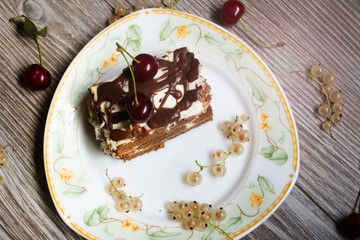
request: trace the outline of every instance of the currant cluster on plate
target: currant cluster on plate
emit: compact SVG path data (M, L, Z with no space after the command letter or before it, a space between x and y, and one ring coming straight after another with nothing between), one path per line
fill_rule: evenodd
M130 8L126 8L122 5L119 5L115 7L114 15L112 15L109 19L109 24L111 24L115 22L121 18L130 14L136 11L137 11L148 8L147 7L145 4L141 3L140 3L136 5L134 9ZM167 8L173 9L178 2L180 0L163 0L163 3L159 3L153 6L154 8L158 8L162 9Z
M216 226L211 222L217 222L217 223L222 221L226 218L227 214L225 210L222 207L214 209L213 210L211 205L207 203L203 203L201 204L196 201L187 202L183 201L172 201L167 204L167 209L171 216L171 220L179 222L183 222L185 228L192 230L204 230L211 226Z
M243 125L250 119L245 113L239 117L237 116L234 122L229 121L225 121L221 123L220 127L226 137L232 141L232 144L228 152L224 151L223 149L219 149L214 152L213 157L217 163L212 165L201 165L197 160L195 161L198 166L200 170L188 173L186 179L187 183L193 186L198 185L202 182L202 175L199 173L205 168L212 168L213 174L217 177L223 177L226 175L227 171L225 164L226 161L231 154L236 155L242 155L245 150L244 143L250 141L250 131L244 128Z
M47 34L47 26L40 30L39 31L33 22L30 19L23 15L20 16L14 17L9 20L17 25L26 32L30 34L33 38L38 48L39 55L40 59L40 64L32 64L25 70L24 75L24 81L31 89L36 90L42 90L46 89L50 85L52 77L49 71L43 66L43 62L41 49L37 37L40 36L45 37ZM21 22L20 19L25 19Z
M6 150L8 147L12 147L13 151L15 151L14 147L11 145L6 145L4 146L0 145L0 165L7 165L9 163L10 159L8 155L7 154ZM2 186L4 182L4 178L1 174L0 176L0 186Z
M153 113L154 109L153 105L151 101L148 97L141 93L136 91L136 81L147 81L151 79L155 76L158 71L158 66L156 61L154 57L148 54L143 53L138 55L134 57L128 52L118 43L116 43L117 47L117 51L121 53L125 60L128 66L131 73L132 79L133 89L134 93L129 95L126 100L125 105L126 110L129 115L131 120L135 123L140 123L148 121L151 117ZM131 66L126 57L125 53L133 59Z
M119 177L112 179L108 176L108 172L106 170L106 175L111 183L106 186L106 192L111 195L114 199L116 203L116 207L119 211L123 212L136 211L141 211L143 207L143 201L139 198L142 196L136 197L128 196L124 190L121 189L125 186L125 179L121 177Z
M336 75L330 72L326 72L325 67L319 64L315 64L311 69L311 73L307 73L302 71L293 71L298 72L306 74L319 84L325 96L325 101L318 109L318 113L322 116L326 118L322 124L322 128L329 131L332 138L335 139L334 134L333 136L332 128L336 125L341 123L343 119L343 115L344 107L343 102L342 104L343 95L342 91L334 87L334 83L336 82Z

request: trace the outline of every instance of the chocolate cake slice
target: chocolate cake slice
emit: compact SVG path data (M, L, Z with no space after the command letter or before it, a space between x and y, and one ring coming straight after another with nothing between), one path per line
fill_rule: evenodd
M211 99L210 87L204 78L200 75L201 65L192 52L189 52L187 48L180 48L173 51L169 51L161 58L156 59L159 69L154 78L144 82L136 82L137 91L142 93L148 97L152 102L154 107L154 111L150 119L144 123L133 123L129 117L124 106L126 97L133 92L132 80L129 68L125 68L119 77L114 80L103 82L90 87L87 99L89 118L89 122L94 126L95 130L96 139L100 141L100 146L104 153L126 161L143 154L164 147L164 143L168 140L212 120L213 115L210 103Z

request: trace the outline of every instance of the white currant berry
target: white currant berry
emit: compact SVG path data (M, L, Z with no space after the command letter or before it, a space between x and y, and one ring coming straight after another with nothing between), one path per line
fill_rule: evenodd
M117 15L114 15L110 17L108 21L109 26L110 25L114 23L120 19Z
M247 122L248 122L249 118L250 117L246 114L242 114L240 117L241 124L242 122L243 124Z
M115 7L115 14L118 16L124 16L126 12L126 8L122 5L119 5Z
M343 95L341 91L336 89L334 90L333 90L329 93L329 97L332 102L338 102L342 100Z
M236 135L237 134L239 134L243 128L242 124L241 123L237 123L233 125L231 129L231 132Z
M0 164L3 165L7 165L8 164L10 159L9 159L8 155L4 154L6 153L1 153L3 154L0 154Z
M329 85L325 84L323 87L326 93L329 94L332 90L332 89L331 85Z
M175 211L177 208L177 202L175 201L170 201L172 202L168 202L167 205L167 210L171 212Z
M215 160L217 161L221 161L225 160L225 159L227 156L227 154L224 150L220 149L216 151L213 155Z
M231 147L230 151L232 154L239 155L243 154L245 149L244 150L244 146L240 143L234 143Z
M206 211L204 211L200 212L199 217L200 222L204 222L208 223L210 222L212 218L212 214L210 210Z
M206 230L209 226L209 223L207 222L201 222L201 220L198 224L198 228L202 230Z
M177 210L178 211L173 212L172 215L172 219L177 222L179 222L183 220L183 217L182 212L181 212Z
M126 199L127 195L126 195L125 191L121 190L116 190L118 191L115 191L112 195L115 201L118 202L119 202Z
M164 4L160 3L159 3L155 5L154 4L154 8L158 8L163 9L165 8Z
M188 174L186 179L187 181L187 183L193 186L198 185L202 182L202 177L200 173L196 172L191 172L189 173Z
M148 8L147 7L145 4L141 3L137 4L135 7L135 11L139 11L140 10Z
M331 127L331 122L330 121L326 121L322 124L322 128L325 130L329 130Z
M336 80L336 76L332 73L326 73L323 77L323 82L326 84L330 85L334 84Z
M118 177L113 180L112 181L113 184L115 188L121 188L125 186L125 179L121 177Z
M165 6L170 7L174 4L174 0L164 0L163 3Z
M203 204L200 204L199 208L199 212L202 212L211 211L211 205L206 203L201 203Z
M198 220L193 218L188 218L185 222L185 227L190 230L194 230L197 226L198 224Z
M325 67L321 65L317 64L318 65L314 65L311 69L311 74L315 77L321 77L323 76L325 71Z
M217 221L223 221L225 219L227 215L226 211L222 208L217 208L219 209L215 209L212 213L213 219Z
M213 172L216 177L224 177L226 174L227 170L225 166L223 165L217 165L212 168Z
M141 211L143 207L143 202L142 200L138 198L133 198L135 199L131 199L130 204L130 210L135 211Z
M187 202L183 201L179 201L177 204L177 210L181 212L187 207L188 207L188 206Z
M199 208L199 203L197 201L193 201L189 203L188 206L190 208L194 211L195 214L198 210Z
M193 217L195 212L194 212L189 206L185 208L182 212L184 218L191 218Z
M323 104L319 107L318 112L321 116L328 116L330 112L330 108L329 108L328 104Z
M248 130L244 129L242 129L242 131L238 134L236 138L239 142L244 143L249 141L250 139L250 132Z
M227 133L231 131L233 124L233 123L229 121L225 121L221 123L220 128L224 133Z
M341 123L343 118L341 113L336 113L331 116L331 121L335 124L339 124Z
M116 191L116 189L110 184L108 185L107 185L105 189L107 193L111 195L115 193Z
M130 209L130 201L128 200L122 200L118 202L117 205L117 209L120 211L124 212L128 212Z
M344 105L340 102L335 102L332 107L333 111L336 113L342 113L344 110Z

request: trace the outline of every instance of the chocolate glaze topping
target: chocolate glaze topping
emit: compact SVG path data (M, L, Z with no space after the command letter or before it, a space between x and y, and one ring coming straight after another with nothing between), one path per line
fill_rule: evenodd
M154 108L154 112L151 118L147 123L150 128L156 128L164 126L176 121L180 118L180 112L189 108L191 104L201 98L201 94L202 86L196 86L194 90L189 90L189 83L195 81L199 76L199 61L195 58L193 53L188 52L187 48L180 48L174 51L174 62L162 59L157 59L159 70L165 71L162 76L144 82L136 81L137 91L143 93L154 102L154 97L160 90L168 89L158 108ZM113 112L116 105L123 106L125 99L129 93L123 90L124 86L129 83L129 92L133 93L131 75L127 67L118 78L111 82L105 82L98 86L97 93L98 98L96 103L98 108L105 101L110 102L110 106L107 111L109 122L107 127L111 131L110 136L112 140L117 141L133 137L135 136L133 131L125 131L113 129L113 124L130 119L125 109L120 112ZM174 108L165 108L164 105L169 96L173 96L177 100L181 99ZM179 84L184 86L184 94L176 89Z

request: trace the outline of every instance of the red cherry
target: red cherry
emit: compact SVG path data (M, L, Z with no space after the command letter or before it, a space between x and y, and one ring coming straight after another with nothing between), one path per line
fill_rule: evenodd
M140 54L134 58L140 62L133 61L132 64L134 72L135 79L141 81L145 81L153 78L156 74L158 70L158 66L156 61L154 57L148 54Z
M25 70L24 77L25 83L31 88L35 90L41 90L45 89L50 85L52 77L49 71L39 64L32 64Z
M340 221L338 224L339 229L343 232L342 233L349 237L354 238L356 238L360 236L360 214L354 212L352 213Z
M245 8L244 4L239 1L235 0L229 0L224 3L220 11L220 17L223 23L227 25L232 25L236 24L243 15L245 12Z
M143 94L138 92L137 95L138 104L136 104L135 97L134 93L127 97L125 104L126 111L127 111L129 115L131 120L136 123L142 123L148 121L151 117L153 113L153 105L151 101L148 97Z

